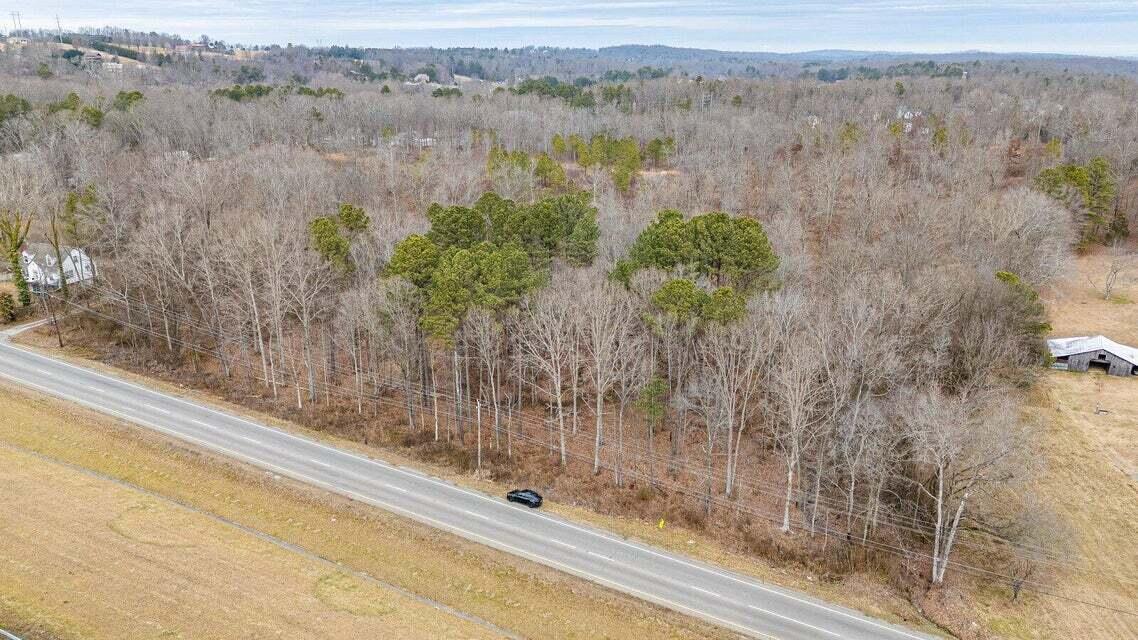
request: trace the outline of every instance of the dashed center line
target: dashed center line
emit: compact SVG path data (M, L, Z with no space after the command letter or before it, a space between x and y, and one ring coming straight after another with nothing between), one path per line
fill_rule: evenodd
M191 419L190 421L201 426L207 427L207 428L216 430L218 427L196 419Z
M149 404L144 403L144 406L150 409L157 411L166 415L171 415L171 411L166 409Z
M236 437L258 444L262 444L261 441L255 439L250 437L238 434L231 434Z
M390 489L398 491L404 493L410 493L407 489L388 483L384 483L384 486Z
M479 518L485 520L492 520L488 516L475 512L468 510L464 510L464 512L471 516Z
M330 464L326 462L313 458L309 458L310 461L314 463L328 468L332 468L333 465Z
M587 554L600 558L601 558L607 561L612 561L612 557L606 556L602 554L591 551L587 551Z
M576 550L577 548L576 546L556 539L550 539L551 542L555 543L570 549Z
M693 585L689 585L691 589L705 593L714 597L723 597L719 593L703 588Z

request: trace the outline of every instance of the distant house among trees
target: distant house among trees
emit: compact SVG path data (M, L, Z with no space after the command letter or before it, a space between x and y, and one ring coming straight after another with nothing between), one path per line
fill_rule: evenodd
M1047 340L1051 355L1055 360L1054 368L1084 372L1092 368L1102 369L1110 375L1121 376L1131 376L1138 375L1138 349L1117 343L1100 335L1091 337L1077 337Z
M32 290L38 292L62 289L61 273L68 286L93 280L97 273L96 265L82 249L61 247L62 261L62 271L56 251L49 243L28 243L21 248L21 257L25 278Z

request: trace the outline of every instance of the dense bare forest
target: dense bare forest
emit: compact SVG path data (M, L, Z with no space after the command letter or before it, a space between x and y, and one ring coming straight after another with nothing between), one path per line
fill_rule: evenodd
M1020 409L1045 358L1046 315L1036 293L1060 275L1076 250L1124 241L1138 220L1131 185L1138 174L1138 111L1134 78L1043 69L819 82L816 77L740 79L597 77L594 84L533 80L502 87L476 82L451 92L395 81L358 82L307 57L305 78L270 66L266 84L208 81L177 64L107 74L65 61L54 49L32 47L0 54L0 232L14 258L30 219L29 239L85 248L100 266L96 282L52 297L77 339L117 363L205 386L308 425L501 478L534 480L558 499L652 519L663 516L711 531L745 551L789 558L838 576L869 567L903 588L967 577L1025 586L1046 584L1047 569L1062 564L1061 527L1033 491L1035 426Z

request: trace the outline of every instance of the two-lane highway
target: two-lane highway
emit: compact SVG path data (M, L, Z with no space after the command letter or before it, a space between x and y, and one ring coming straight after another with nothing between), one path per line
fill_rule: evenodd
M544 564L684 613L696 616L749 636L789 640L825 638L923 640L929 636L872 619L858 613L675 554L527 508L432 477L270 427L134 383L16 347L0 336L0 378L112 415L196 445L454 533L465 538Z

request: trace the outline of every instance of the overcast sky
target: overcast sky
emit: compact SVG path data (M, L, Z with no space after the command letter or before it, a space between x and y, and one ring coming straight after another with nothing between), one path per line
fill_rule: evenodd
M357 46L453 46L514 47L528 45L591 47L632 43L735 50L785 52L835 48L867 50L938 52L969 50L1046 52L1138 56L1138 1L1066 0L798 0L610 0L324 0L305 2L274 0L0 0L0 15L11 29L11 11L19 11L24 28L55 28L57 14L64 29L111 25L146 31L165 31L193 38L203 34L232 43L261 44L347 44Z

